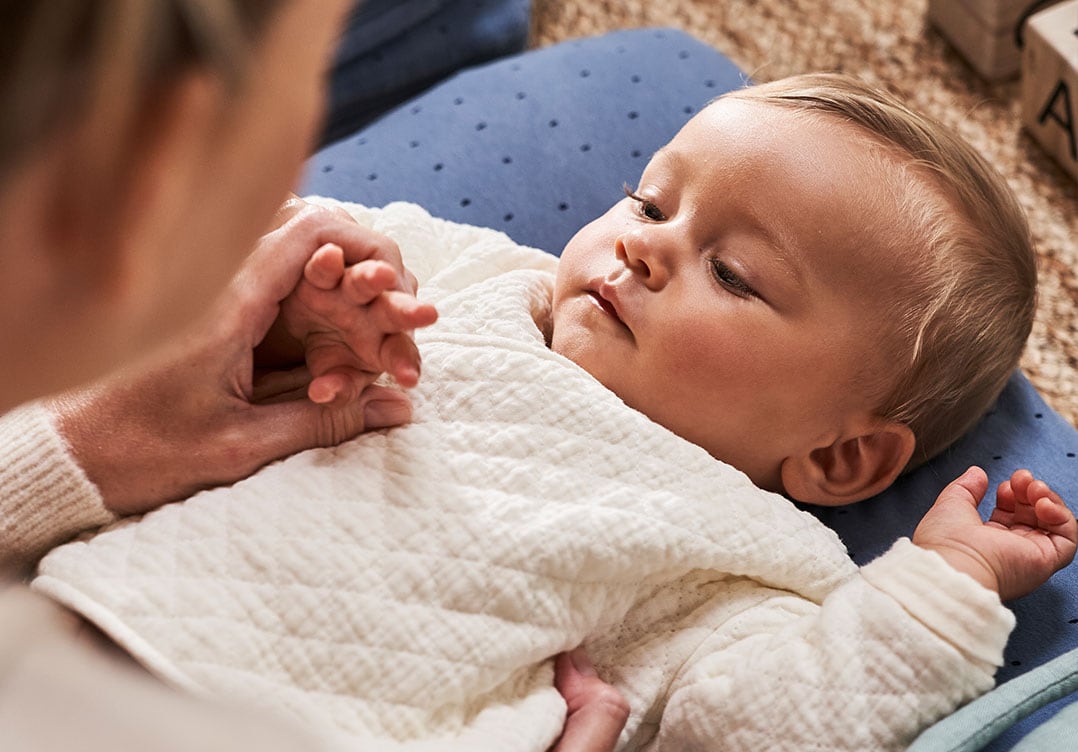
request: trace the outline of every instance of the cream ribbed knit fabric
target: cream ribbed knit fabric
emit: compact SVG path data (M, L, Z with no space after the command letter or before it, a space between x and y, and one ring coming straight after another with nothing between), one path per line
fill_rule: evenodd
M9 572L25 569L53 547L84 531L99 527L113 520L115 516L106 510L99 492L77 463L54 425L49 412L41 403L30 403L0 417L0 570Z

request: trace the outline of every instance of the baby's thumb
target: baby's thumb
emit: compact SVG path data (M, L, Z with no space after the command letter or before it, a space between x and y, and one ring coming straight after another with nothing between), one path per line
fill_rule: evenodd
M919 523L913 535L913 542L922 545L937 539L948 537L952 531L960 527L981 522L977 509L987 490L988 483L987 476L981 468L973 466L943 489L932 506Z
M971 466L963 474L946 486L937 498L936 506L947 508L958 508L964 510L971 508L976 510L986 494L988 486L988 479L984 470L976 466Z

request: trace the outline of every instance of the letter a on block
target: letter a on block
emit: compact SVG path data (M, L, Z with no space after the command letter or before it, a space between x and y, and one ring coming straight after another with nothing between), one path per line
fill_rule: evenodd
M1038 123L1043 126L1047 120L1051 120L1059 124L1068 135L1071 159L1078 160L1078 139L1075 132L1074 114L1069 88L1064 80L1060 79L1038 116Z

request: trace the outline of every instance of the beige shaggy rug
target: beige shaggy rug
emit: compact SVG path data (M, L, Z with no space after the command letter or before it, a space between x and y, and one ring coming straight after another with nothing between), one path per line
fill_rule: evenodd
M1037 320L1022 364L1026 373L1052 406L1078 426L1078 186L1021 130L1018 82L990 85L981 81L936 31L924 23L926 0L597 0L533 0L532 46L538 46L627 27L675 26L718 48L758 82L815 70L834 70L858 75L899 95L916 108L953 127L991 159L1008 180L1028 214L1041 261L1040 305Z

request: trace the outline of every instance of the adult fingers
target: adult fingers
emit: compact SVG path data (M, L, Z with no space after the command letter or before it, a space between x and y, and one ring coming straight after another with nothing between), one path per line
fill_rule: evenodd
M323 406L312 402L306 397L276 404L254 406L249 413L243 428L230 430L230 438L235 441L237 451L247 451L252 461L249 472L272 460L314 447L334 446L365 431L400 425L411 420L411 403L407 395L397 389L371 385L357 399L342 405Z
M305 393L311 380L311 374L305 365L290 369L274 369L256 373L252 381L252 386L249 400L252 404L290 399L297 393Z
M270 232L286 223L302 210L311 205L295 194L290 193L285 201L276 210L271 220L270 225L266 228L266 232Z

